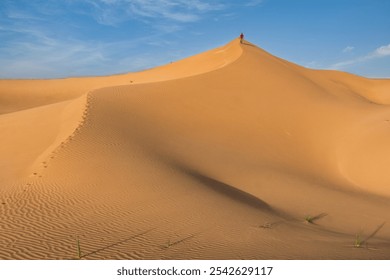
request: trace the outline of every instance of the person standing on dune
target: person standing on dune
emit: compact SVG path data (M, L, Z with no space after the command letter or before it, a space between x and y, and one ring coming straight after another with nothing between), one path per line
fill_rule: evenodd
M244 35L242 32L240 35L240 43L242 44L243 43Z

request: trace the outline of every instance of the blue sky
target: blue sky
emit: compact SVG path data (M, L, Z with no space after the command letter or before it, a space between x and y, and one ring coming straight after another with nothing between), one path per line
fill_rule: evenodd
M248 40L275 55L307 67L319 69L336 69L368 77L390 77L390 1L386 0L213 0L33 0L0 0L0 78L52 78L74 76L103 75L138 71L174 61L226 44L243 32Z

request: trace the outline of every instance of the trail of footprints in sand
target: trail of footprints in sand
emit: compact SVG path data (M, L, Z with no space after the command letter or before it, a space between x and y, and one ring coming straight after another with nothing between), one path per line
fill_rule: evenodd
M25 193L30 187L34 185L34 182L38 179L43 177L44 170L48 168L51 160L55 158L57 154L67 146L80 132L83 126L87 124L88 115L92 97L91 96L91 92L88 92L86 98L87 99L83 113L81 117L79 124L71 134L58 146L50 153L46 160L42 161L40 166L30 174L30 179L23 184L23 188L21 193L17 192L4 199L1 203L2 206L10 205L12 203L23 203ZM7 206L3 211L10 210Z
M35 178L42 178L44 170L48 168L49 168L49 166L50 160L54 159L58 153L59 153L70 144L73 140L81 131L84 126L88 124L88 118L92 100L92 95L93 91L89 91L91 92L86 93L86 101L84 110L80 121L78 125L73 132L54 149L49 155L46 160L41 162L41 168L38 170L34 171L31 175Z
M176 245L187 240L187 238L174 238L166 248L160 244L165 244L163 239L158 245L148 241L146 237L152 230L144 225L145 221L139 222L135 230L129 226L125 233L120 233L124 237L117 239L101 240L100 236L102 232L96 223L84 221L82 230L79 225L67 224L68 219L83 220L82 214L79 218L78 213L68 212L60 207L63 197L58 197L58 193L52 190L59 188L56 183L42 184L45 172L50 166L50 162L70 144L86 125L90 124L90 111L94 96L92 92L88 92L86 98L85 106L78 125L73 132L42 161L32 173L29 178L23 185L23 191L14 193L12 200L13 207L6 209L5 215L12 218L2 228L5 234L1 234L0 241L8 249L1 254L0 258L4 257L16 259L23 258L66 258L73 256L76 237L81 239L83 253L88 259L101 258L108 255L117 256L119 250L124 258L142 258L146 255L152 255L170 249ZM142 250L136 247L132 247L131 243L140 239L148 246ZM113 218L109 233L105 233L107 236L111 235L117 221ZM47 218L41 213L46 211L50 209L52 216ZM34 253L22 251L23 247L30 248L35 248ZM55 229L52 225L55 217L65 218L64 222L56 219ZM41 232L45 233L47 243L42 241ZM28 220L29 231L22 230ZM34 195L36 188L41 189L38 196ZM123 223L123 216L116 217ZM126 250L130 242L131 251ZM44 251L40 246L47 247Z
M81 132L83 127L90 124L89 117L93 96L93 92L88 92L86 98L85 106L79 124L69 136L58 145L36 169L31 173L28 181L24 184L23 191L15 193L11 199L15 207L7 209L5 215L12 217L19 217L18 219L1 228L9 232L6 237L0 236L3 242L9 247L9 251L3 252L7 257L11 256L12 259L25 258L55 258L59 256L65 258L74 251L75 236L64 235L63 231L67 231L69 225L58 221L57 220L56 229L51 228L52 220L45 220L44 215L36 215L32 213L50 210L53 215L63 218L71 213L65 213L56 207L56 203L61 203L62 197L57 197L53 205L50 201L52 199L43 199L42 195L52 197L58 195L51 190L60 186L56 184L45 185L41 193L40 201L36 196L29 195L28 189L34 189L43 187L40 181L44 176L45 171L50 167L50 161L56 158L74 139ZM96 229L96 224L83 222L83 234L77 235L84 241L83 236L88 234L88 243L83 243L83 250L89 258L98 258L100 251L109 252L111 247L121 247L121 242L113 241L106 242L92 237L100 235L102 232ZM45 245L47 246L57 244L55 250L47 248L47 252L55 252L54 255L47 255L40 250L43 249L38 247L33 256L30 252L22 252L19 247L8 246L13 243L22 238L25 242L29 244L28 247L35 247L34 240L34 236L36 232L50 232L48 239L52 240ZM19 228L25 221L30 220L29 226L30 230L20 236L20 230L18 236L11 234L15 228ZM141 258L145 252L140 252L133 250L134 258ZM81 229L77 226L70 231L77 232ZM104 243L110 245L105 247L101 248ZM40 202L47 201L44 205ZM116 224L113 218L112 223ZM152 246L155 249L160 247ZM144 251L149 251L150 249Z
M12 194L10 193L8 197L1 203L1 212L3 217L8 217L6 222L1 223L0 228L2 231L0 234L0 245L3 244L2 248L9 248L0 253L0 258L27 258L36 257L41 258L45 256L41 252L33 256L29 252L20 252L20 246L15 245L20 242L27 244L27 248L37 246L35 240L34 236L36 232L46 232L45 227L50 226L45 219L45 215L34 215L38 212L45 211L44 208L51 208L51 210L59 213L54 214L62 217L62 210L55 207L50 207L50 203L43 205L37 196L28 191L37 188L41 188L41 181L44 176L45 170L50 167L50 161L56 157L58 153L65 149L74 138L79 134L81 130L88 122L88 118L91 101L91 92L86 93L86 101L84 109L78 125L73 132L52 151L47 157L30 175L22 184L16 183L15 187L19 185ZM51 234L57 235L62 239L64 238L61 233L61 228L67 227L59 222L56 227L59 232L55 232L51 231ZM41 195L46 195L50 193L51 196L56 195L46 186ZM18 229L24 228L27 220L30 220L28 231L23 233Z
M46 160L42 161L35 171L30 175L30 179L24 184L23 192L15 197L14 198L15 202L23 203L24 197L26 191L33 186L37 187L37 180L41 180L44 174L44 172L50 165L50 161L54 159L57 155L59 153L67 147L70 143L80 132L82 128L88 123L88 119L89 111L91 103L92 96L91 95L92 92L88 92L86 97L86 101L84 110L80 121L78 125L72 133L66 139L62 141L60 145L55 148L47 157Z

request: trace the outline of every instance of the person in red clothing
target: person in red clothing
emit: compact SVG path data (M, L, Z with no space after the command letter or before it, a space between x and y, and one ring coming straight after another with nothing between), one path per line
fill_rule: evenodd
M240 35L240 43L243 43L244 38L244 34L242 32Z

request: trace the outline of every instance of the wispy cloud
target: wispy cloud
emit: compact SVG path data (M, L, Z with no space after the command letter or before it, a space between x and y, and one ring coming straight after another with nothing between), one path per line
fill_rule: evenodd
M0 46L0 52L7 55L0 55L0 63L7 67L0 67L0 77L8 77L21 76L30 78L77 75L79 70L85 70L86 67L104 62L105 58L101 50L101 46L96 46L92 44L72 39L66 40L61 40L49 37L45 34L39 32L35 30L24 30L19 32L28 32L29 37L28 40L17 40L9 43L5 46Z
M390 54L390 43L389 45L383 46L380 47L373 52L372 56L374 57L378 57L389 56Z
M188 0L94 0L84 0L94 8L95 12L94 16L100 24L109 25L114 25L119 23L119 22L133 19L148 20L165 20L174 22L185 23L194 22L200 20L202 15L212 11L222 10L226 6L218 1Z
M122 72L135 71L165 63L171 59L168 54L163 55L161 50L155 54L148 52L148 48L158 48L158 45L165 44L165 49L169 49L164 41L163 36L181 29L182 23L198 19L192 15L194 9L199 15L221 7L200 1L163 1L93 0L65 0L60 6L46 7L41 10L35 2L23 2L23 5L16 6L15 2L7 2L0 14L3 18L0 18L0 78L24 77L31 78L57 77L87 75L101 75ZM86 16L90 17L96 15L95 20L106 25L112 25L119 24L134 17L152 20L154 15L157 19L153 23L153 27L156 31L149 31L128 39L121 36L113 40L107 40L99 36L89 36L85 33L83 24ZM73 13L78 16L77 21L69 21L69 13ZM141 45L145 46L143 53L135 50ZM138 13L133 9L138 8L142 9ZM64 26L56 22L67 22ZM102 27L94 26L94 31ZM157 5L152 8L152 1ZM42 10L48 13L43 15ZM74 20L74 14L70 17ZM50 9L54 13L49 13Z
M349 53L351 52L356 48L352 46L348 46L346 47L341 51L344 53Z
M371 60L385 57L390 56L390 44L388 45L382 46L364 56L357 57L357 58L345 61L342 61L334 64L329 67L329 69L341 70L349 66L351 66L360 63L366 62Z
M311 61L304 64L304 66L308 68L318 69L322 67L322 66L319 62L315 61Z
M9 19L20 20L41 20L41 18L37 16L33 15L24 11L10 10L7 12L7 16Z
M103 75L140 70L161 64L166 63L167 56L160 53L150 53L146 52L139 54L131 51L132 46L141 44L146 45L153 44L154 40L150 38L143 38L144 42L139 42L143 39L137 39L107 43L69 39L63 39L47 38L43 41L37 37L36 40L14 42L5 47L0 47L0 53L7 53L6 57L0 54L0 78L11 78L15 77L34 78L50 78L74 76L93 75Z
M263 0L252 0L248 1L245 5L245 6L252 7L257 6L263 3L265 1Z

